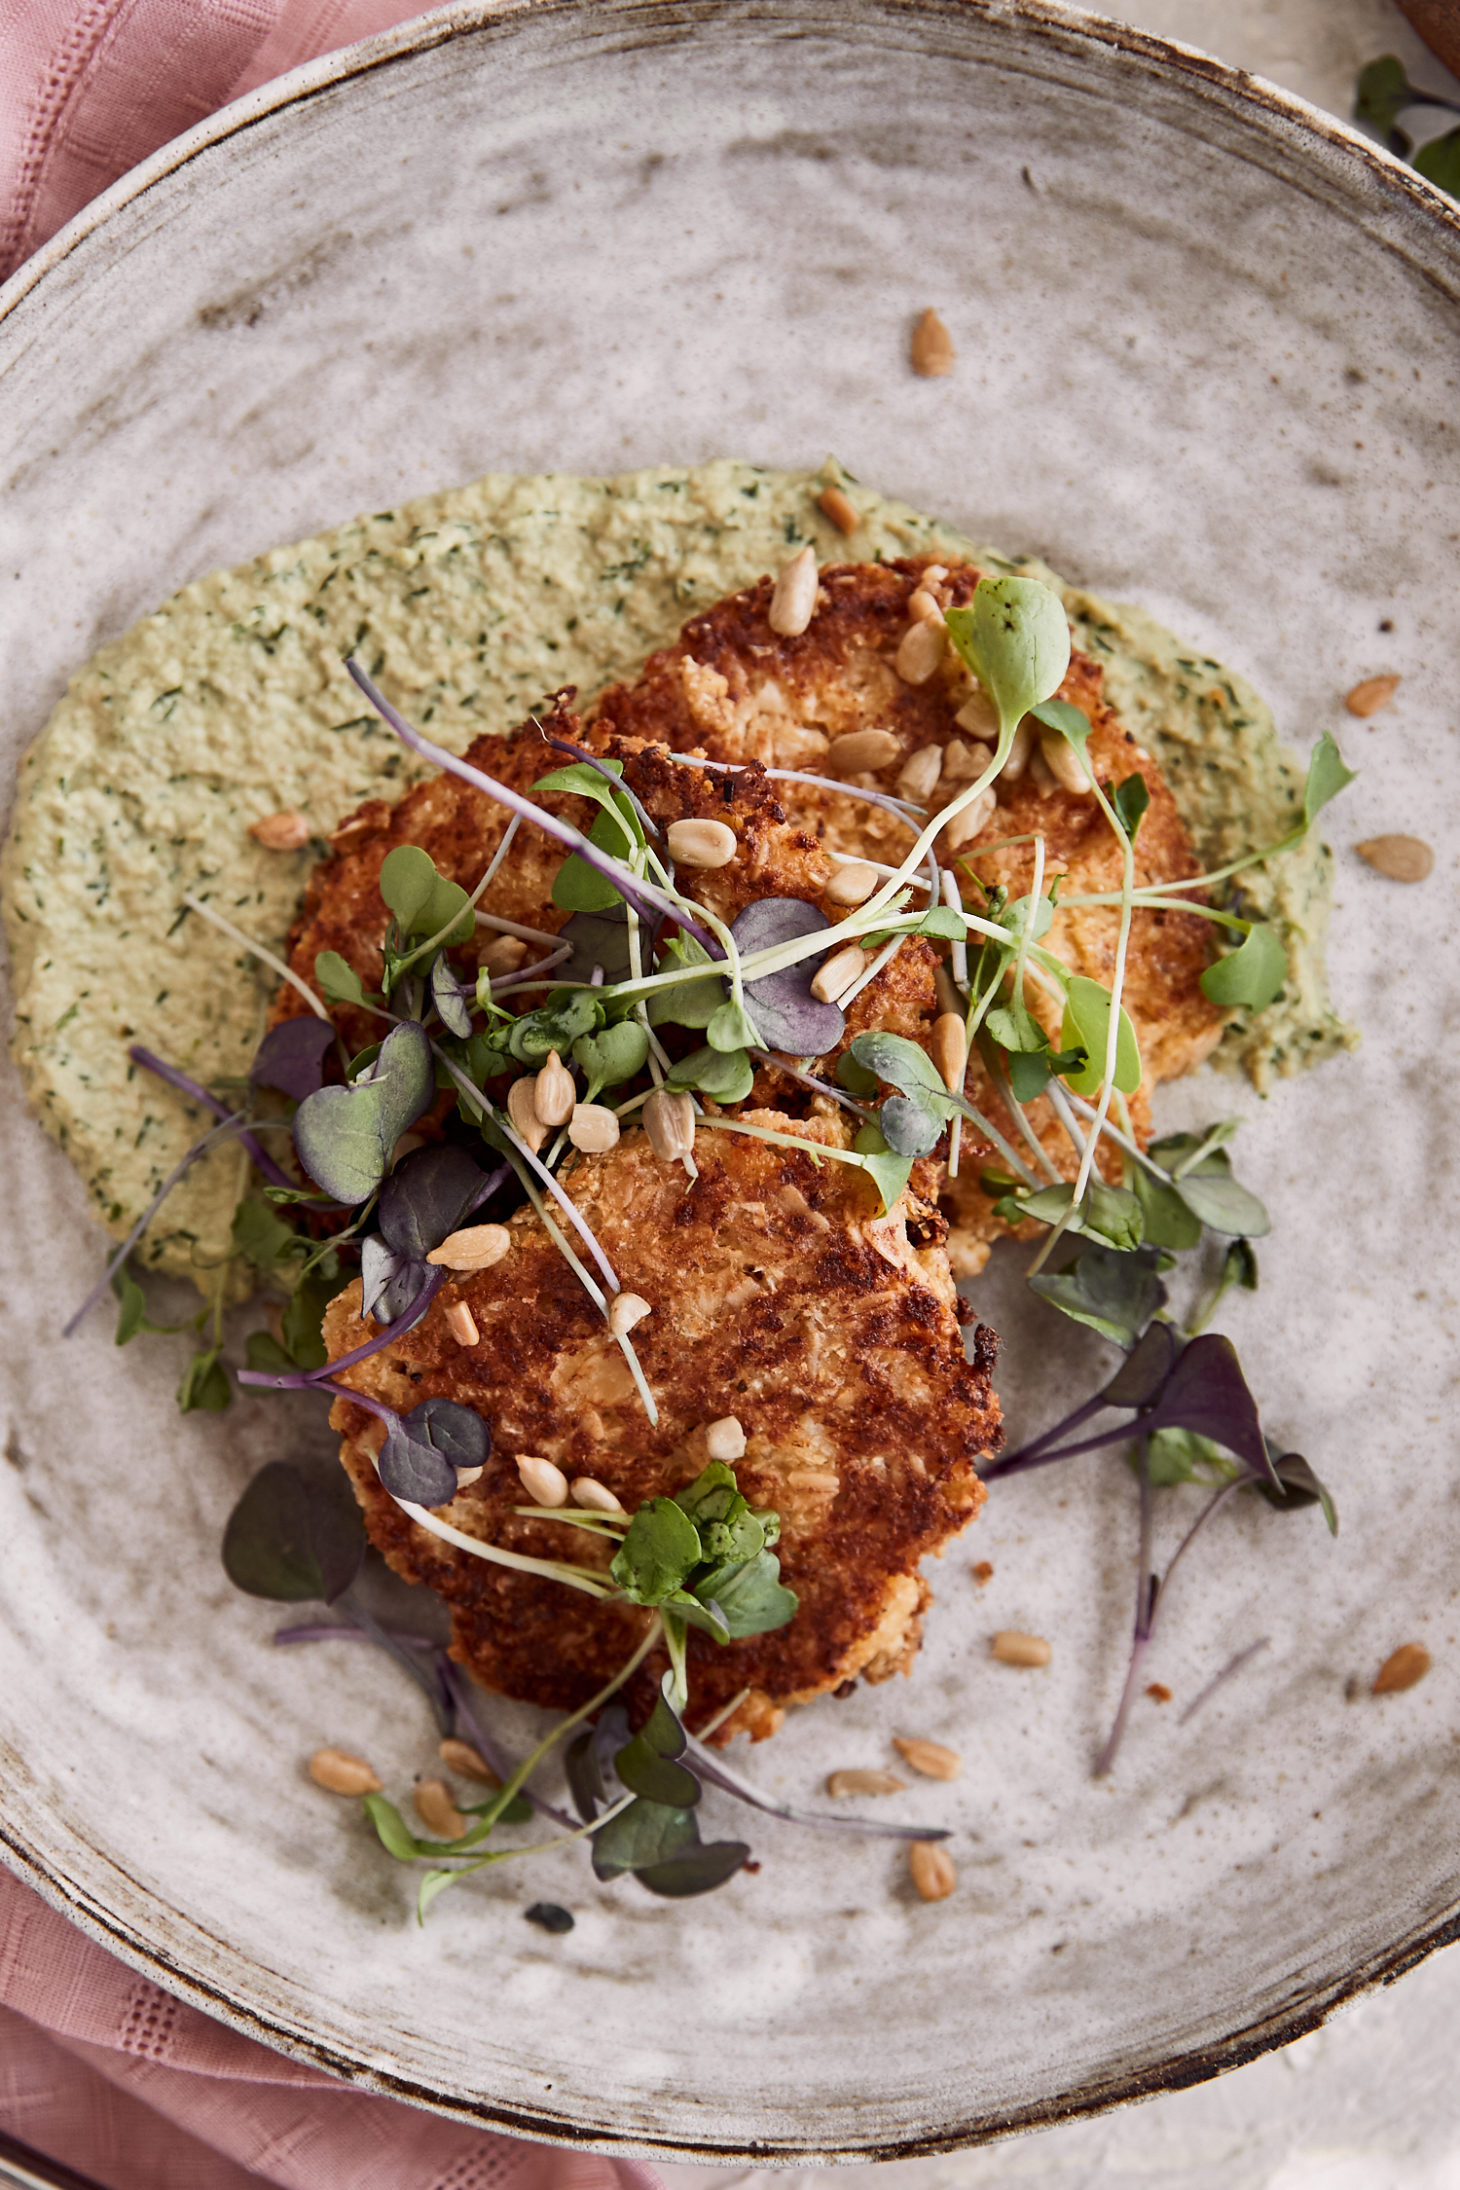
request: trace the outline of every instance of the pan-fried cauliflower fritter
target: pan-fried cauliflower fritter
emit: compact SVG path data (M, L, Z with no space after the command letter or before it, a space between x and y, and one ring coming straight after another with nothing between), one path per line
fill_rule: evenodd
M691 1482L705 1464L707 1424L734 1415L747 1441L735 1474L751 1505L780 1513L782 1579L801 1599L790 1625L728 1646L690 1633L692 1725L750 1688L729 1726L761 1737L776 1730L785 1709L859 1676L881 1680L911 1663L928 1594L917 1565L971 1520L985 1496L974 1468L1001 1435L990 1373L996 1341L981 1328L968 1360L937 1213L909 1196L883 1217L867 1175L846 1164L723 1130L701 1128L694 1143L699 1178L655 1156L642 1132L630 1130L609 1154L577 1159L561 1176L624 1284L653 1306L632 1337L660 1415L652 1428L603 1319L529 1208L511 1218L511 1251L491 1268L452 1278L415 1329L342 1376L354 1388L401 1411L437 1394L470 1406L494 1427L486 1471L439 1512L459 1528L514 1551L606 1566L612 1548L562 1522L514 1514L526 1500L515 1460L533 1454L604 1483L627 1509ZM451 1604L454 1654L491 1688L548 1706L578 1706L630 1655L650 1615L496 1566L434 1538L407 1517L380 1486L370 1457L382 1441L379 1418L342 1399L333 1416L372 1538L399 1573L433 1587ZM324 1332L333 1358L371 1337L354 1284L330 1306ZM841 1123L755 1112L747 1120L825 1146L845 1146ZM479 1338L462 1345L447 1320L456 1303L465 1303ZM663 1667L650 1660L638 1678L641 1703Z
M937 627L937 613L971 602L980 574L975 568L910 561L824 568L814 615L800 636L780 636L768 621L774 583L768 578L691 619L675 645L653 656L638 679L605 692L593 713L595 735L634 735L730 764L753 760L912 799L931 813L950 803L987 765L998 737L994 710ZM982 801L935 846L942 865L966 862L958 877L971 910L982 902L966 873L1017 898L1033 885L1033 833L1046 837L1045 884L1063 874L1062 895L1120 892L1121 849L1093 797L1059 781L1040 746L1027 741ZM1206 922L1180 911L1136 911L1132 923L1121 999L1136 1028L1146 1077L1132 1117L1144 1129L1150 1085L1193 1069L1217 1042L1224 1018L1198 987L1211 953ZM1140 774L1150 799L1136 838L1136 887L1188 878L1200 870L1165 779L1103 703L1100 665L1077 652L1058 694L1092 724L1087 753L1103 784ZM816 786L777 781L786 812L835 853L893 864L905 858L917 830L882 807ZM1119 909L1113 906L1059 908L1043 944L1075 971L1110 986L1115 964ZM943 1195L960 1271L980 1268L990 1239L1004 1229L977 1184L980 1161L993 1150L967 1136L967 1158ZM1073 1177L1076 1156L1047 1102L1031 1110L1031 1122L1057 1168ZM1016 1129L976 1055L970 1061L967 1094L1013 1140ZM1057 766L1065 764L1057 739L1048 749Z
M396 845L415 844L430 854L441 873L470 891L477 885L512 819L506 808L454 774L444 773L410 791L394 808L373 800L337 832L335 855L313 874L291 938L290 962L302 979L312 984L316 954L334 950L374 989L381 978L381 945L388 916L378 893L383 860ZM784 801L758 766L737 774L682 765L642 739L610 737L595 741L606 757L623 762L625 782L663 830L679 820L707 818L725 822L737 836L735 856L720 868L681 868L677 878L684 893L729 924L751 902L768 897L795 897L819 904L833 922L846 911L823 897L835 869L815 834L787 816ZM572 759L546 742L549 736L582 742L583 729L560 693L542 715L504 739L483 735L464 756L469 763L587 833L597 810L579 795L533 790L535 782ZM556 937L571 916L552 904L552 884L566 854L561 842L524 823L478 907L481 912ZM935 1010L935 953L926 942L914 942L868 985L851 1009L842 1048L865 1028L879 1027L922 1040ZM379 1020L347 1005L335 1005L331 1013L353 1051L379 1038ZM482 925L474 941L453 955L476 966L502 932ZM308 1010L298 991L285 984L275 1002L276 1021ZM523 956L537 960L551 946L527 943ZM529 1004L541 1001L541 987L527 994Z

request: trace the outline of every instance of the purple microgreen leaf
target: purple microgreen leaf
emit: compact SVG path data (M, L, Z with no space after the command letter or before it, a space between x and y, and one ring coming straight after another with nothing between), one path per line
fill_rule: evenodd
M726 1883L750 1858L749 1845L737 1842L720 1841L697 1845L656 1863L637 1865L634 1874L638 1883L660 1897L687 1898L711 1891Z
M471 1006L475 999L475 982L465 984L454 974L443 951L432 962L430 974L430 989L432 1001L444 1027L460 1039L469 1039L472 1032Z
M806 960L744 984L745 997L763 1045L799 1057L822 1056L835 1047L845 1031L845 1015L837 1004L819 1002L811 996L811 983L818 969L814 960ZM828 929L830 924L817 907L797 898L778 897L758 900L745 908L732 924L731 933L742 957Z
M1331 1535L1338 1535L1339 1523L1335 1501L1305 1458L1298 1453L1282 1453L1268 1440L1268 1452L1279 1488L1264 1480L1257 1482L1256 1487L1273 1507L1281 1511L1289 1511L1315 1504L1320 1505Z
M297 1602L316 1600L332 1603L349 1587L360 1567L365 1548L364 1524L347 1479L338 1468L306 1474L289 1462L268 1462L253 1478L233 1509L225 1528L222 1550L224 1568L233 1584L246 1593L278 1601Z
M1251 1475L1281 1489L1263 1437L1256 1403L1246 1383L1234 1346L1220 1334L1205 1334L1191 1341L1181 1352L1153 1408L1143 1415L1141 1427L1148 1432L1171 1426L1195 1431L1235 1455Z
M410 1306L372 1339L320 1368L303 1368L284 1373L270 1373L256 1367L251 1357L248 1369L237 1372L239 1384L272 1389L316 1389L329 1391L370 1409L389 1421L395 1420L393 1414L370 1398L334 1381L337 1372L353 1366L396 1342L420 1321L448 1274L437 1266L427 1266L425 1280Z
M373 1318L380 1325L393 1325L416 1301L431 1272L431 1266L423 1260L393 1249L379 1234L371 1234L361 1241L361 1287L360 1316Z
M398 1164L383 1187L379 1205L379 1227L387 1245L401 1255L422 1259L443 1243L508 1176L505 1164L486 1174L466 1150L447 1143L415 1151Z
M418 1023L406 1022L391 1029L366 1077L350 1085L325 1087L302 1102L293 1122L293 1138L299 1158L310 1178L335 1199L351 1207L368 1199L386 1175L396 1141L431 1105L435 1097L435 1078L428 1038Z
M265 1034L250 1066L248 1076L253 1084L276 1090L300 1101L317 1091L323 1083L323 1061L335 1035L331 1023L311 1014L285 1020Z
M489 1425L473 1410L443 1397L432 1397L420 1403L390 1426L376 1466L382 1483L391 1496L430 1508L450 1502L457 1489L457 1470L483 1466L492 1448Z

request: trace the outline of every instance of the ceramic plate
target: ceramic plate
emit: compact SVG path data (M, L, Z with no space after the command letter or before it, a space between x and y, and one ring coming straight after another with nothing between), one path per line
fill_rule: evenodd
M1333 984L1362 1050L1258 1102L1231 1080L1178 1089L1168 1119L1247 1111L1242 1171L1275 1213L1261 1291L1227 1318L1278 1435L1312 1455L1344 1510L1336 1545L1313 1516L1229 1515L1184 1576L1154 1668L1178 1704L1142 1703L1114 1781L1089 1776L1119 1685L1132 1596L1133 1495L1117 1462L1013 1481L934 1576L939 1600L915 1677L809 1711L745 1764L773 1792L810 1797L830 1767L887 1761L893 1731L956 1744L965 1777L901 1799L953 1828L959 1892L930 1907L910 1896L898 1850L756 1825L760 1873L683 1908L593 1884L575 1851L530 1881L464 1887L417 1931L403 1874L299 1770L319 1741L348 1740L402 1784L429 1756L429 1730L387 1665L346 1645L271 1653L274 1614L228 1590L214 1548L237 1486L285 1433L264 1408L178 1420L170 1355L56 1335L99 1253L78 1183L11 1096L3 1151L6 1457L0 1479L0 1826L9 1860L112 1947L212 2013L358 2082L525 2133L663 2154L791 2159L914 2154L1200 2078L1297 2032L1448 1937L1460 1902L1452 1259L1453 1101L1440 1049L1456 1029L1454 548L1460 497L1460 223L1436 193L1340 127L1198 56L1061 8L1001 0L595 0L595 5L464 6L301 72L206 124L120 184L13 280L0 328L6 771L85 654L192 575L488 468L607 470L729 453L796 466L834 450L858 476L1154 612L1260 685L1299 748L1333 728L1364 772L1331 819L1339 860ZM1047 1416L1094 1362L1003 1273L979 1297L1009 1336L1004 1377L1015 1431ZM1386 829L1422 834L1440 850L1433 879L1408 890L1362 868L1348 847ZM910 320L932 302L956 335L956 374L921 382L905 366ZM1433 1651L1431 1676L1405 1695L1370 1697L1374 1669L1406 1640ZM1017 1674L988 1656L998 1627L1050 1636L1049 1671ZM1401 669L1399 702L1367 726L1340 709L1354 681ZM1187 1725L1178 1710L1239 1646L1268 1646ZM570 1936L539 1935L519 1912L539 1892L578 1911Z

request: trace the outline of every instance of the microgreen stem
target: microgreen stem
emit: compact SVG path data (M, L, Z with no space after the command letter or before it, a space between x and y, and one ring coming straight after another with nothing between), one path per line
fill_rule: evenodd
M344 662L348 673L374 708L410 749L445 772L452 773L552 836L610 881L627 903L637 896L642 918L650 909L664 915L692 934L714 955L713 940L681 901L672 900L648 883L632 879L625 864L601 852L581 831L422 735L388 702L353 655Z
M1269 1646L1269 1638L1261 1637L1233 1656L1199 1692L1180 1714L1177 1724L1185 1725L1220 1688L1258 1654Z
M114 1277L146 1230L157 1210L173 1188L195 1161L217 1144L235 1135L243 1112L212 1129L190 1148L161 1185L149 1204L105 1266L100 1277L79 1307L63 1328L61 1336L69 1339L107 1291Z
M442 1677L455 1709L459 1724L470 1737L485 1761L504 1784L512 1769L504 1753L477 1716L473 1686L462 1671L448 1658L443 1658ZM549 1817L569 1830L576 1830L578 1820L529 1790L523 1789L524 1796L539 1813Z
M316 993L279 957L265 946L261 945L217 911L192 893L183 892L182 903L223 932L276 973L305 999L314 1013L332 1025L328 1010Z
M790 1822L822 1830L919 1842L938 1842L951 1837L950 1830L813 1811L775 1801L754 1788L705 1747L708 1735L743 1699L744 1692L699 1735L688 1735L688 1745L695 1758L695 1772L704 1780L755 1809Z
M309 1389L381 1351L416 1327L449 1273L433 1265L420 1291L401 1316L378 1331L376 1336L358 1347L315 1370L302 1369L282 1374L245 1369L236 1371L239 1384L274 1389Z
M418 1525L440 1539L488 1562L518 1571L542 1576L601 1600L616 1596L616 1591L587 1569L575 1567L567 1563L538 1559L490 1544L457 1528L414 1501L397 1497L388 1492L402 1512ZM362 1404L370 1404L345 1386L344 1395Z
M845 1014L860 995L879 975L900 949L905 936L899 935L893 937L884 945L871 962L842 995L836 999L838 1006Z
M220 1120L236 1120L245 1114L228 1112L225 1105L203 1086L141 1045L132 1045L127 1052L133 1061L191 1099ZM295 1183L262 1148L249 1128L242 1128L237 1137L257 1169L273 1184L292 1191ZM261 1127L279 1129L287 1126L287 1120L254 1122Z
M663 1636L663 1622L657 1611L639 1643L627 1661L604 1687L545 1736L517 1768L482 1815L482 1820L488 1830L519 1791L523 1789L535 1768L555 1745L575 1727L593 1716L625 1685Z
M832 1100L864 1122L870 1121L875 1114L870 1108L854 1099L837 1085L801 1069L780 1053L756 1047L749 1050L749 1055L757 1062L771 1067L822 1096Z
M560 938L556 935L498 915L490 914L477 910L474 916L477 924L498 933L551 948L558 946Z
M552 748L591 768L631 805L650 839L662 839L663 833L642 802L621 775L615 775L612 769L597 755L570 740L544 733L546 743ZM543 727L534 715L531 719L540 731Z

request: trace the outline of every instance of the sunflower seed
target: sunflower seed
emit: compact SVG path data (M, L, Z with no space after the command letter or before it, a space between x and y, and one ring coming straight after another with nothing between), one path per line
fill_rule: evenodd
M1072 795L1086 797L1093 796L1093 786L1088 777L1082 757L1059 731L1044 727L1040 734L1040 751L1050 772L1061 788Z
M956 1873L951 1859L939 1844L927 1842L915 1842L909 1847L908 1862L913 1884L920 1898L926 1902L938 1901L951 1895L956 1885Z
M653 1152L661 1161L683 1161L694 1149L695 1115L692 1101L688 1093L658 1088L644 1102L641 1121Z
M1008 755L1000 774L1000 780L1015 783L1020 780L1028 767L1035 748L1035 726L1031 718L1026 716L1015 730Z
M831 955L822 965L810 983L810 994L818 1003L834 1003L864 971L868 962L868 955L857 944L847 944Z
M1407 1643L1394 1651L1381 1667L1374 1681L1371 1692L1377 1694L1403 1691L1417 1684L1431 1668L1432 1659L1427 1647L1417 1643Z
M418 1779L413 1792L413 1802L418 1816L429 1832L445 1840L458 1840L467 1830L467 1821L456 1805L453 1797L445 1782L434 1776Z
M500 1777L472 1744L455 1737L445 1737L439 1744L438 1753L443 1763L459 1776L473 1780L492 1788L498 1788L503 1784Z
M1390 703L1401 680L1399 674L1384 674L1360 681L1345 696L1345 706L1350 713L1361 718L1371 717Z
M768 614L768 621L773 632L786 637L798 636L807 629L815 610L818 586L818 574L814 548L807 544L783 566L777 577Z
M828 768L835 774L844 778L860 773L881 771L900 756L902 749L900 738L887 731L871 729L846 733L832 741L827 754Z
M459 1272L472 1272L490 1267L504 1258L511 1248L511 1234L505 1226L489 1223L464 1228L452 1233L439 1246L428 1253L426 1260L433 1265Z
M727 864L735 857L738 845L734 831L724 822L713 819L689 819L671 823L667 832L668 850L677 865L714 870Z
M580 1508L608 1513L623 1513L625 1509L615 1494L603 1484L594 1478L583 1476L572 1481L571 1490L573 1503Z
M961 1775L962 1763L958 1752L942 1744L919 1738L893 1737L893 1744L910 1768L922 1775L945 1781L957 1779Z
M512 1126L519 1137L535 1155L540 1150L548 1136L549 1129L538 1116L535 1104L535 1075L523 1075L513 1082L508 1091L507 1107Z
M915 588L909 598L907 606L908 617L911 622L925 622L942 628L944 619L942 607L925 583Z
M828 883L824 895L834 903L850 906L861 904L876 891L878 880L877 872L869 863L862 861L849 861L837 869Z
M492 978L504 977L519 970L527 960L528 946L521 938L505 935L500 935L493 938L482 951L479 962Z
M293 851L301 848L310 840L310 827L304 816L296 811L287 810L263 817L250 824L248 832L263 848L278 851Z
M744 1430L738 1418L731 1416L712 1421L706 1428L705 1437L707 1455L713 1461L732 1462L743 1457L746 1449L746 1438Z
M575 1106L568 1124L568 1137L572 1146L585 1153L604 1153L618 1143L621 1131L619 1120L613 1111L606 1106L595 1103L580 1103Z
M650 1303L635 1293L625 1291L615 1295L609 1306L608 1323L610 1333L616 1338L622 1337L653 1312Z
M859 512L846 494L840 488L828 487L817 497L817 506L830 523L844 536L850 537L860 528L861 520Z
M1388 834L1360 842L1355 848L1359 855L1378 872L1399 882L1412 883L1426 879L1433 870L1434 854L1430 845L1423 840L1403 834Z
M533 1109L540 1122L549 1129L556 1129L568 1124L577 1102L577 1091L572 1075L563 1065L557 1051L551 1050L537 1075L533 1087Z
M910 347L910 362L915 373L922 377L943 377L953 370L956 353L949 331L935 310L929 306L920 316L912 332Z
M832 1772L826 1780L826 1792L830 1797L865 1796L884 1795L906 1790L906 1783L889 1771L851 1768Z
M1041 1637L1017 1631L1000 1630L994 1634L991 1645L992 1655L1000 1662L1014 1666L1029 1668L1043 1667L1051 1661L1051 1646L1047 1640Z
M916 803L925 804L930 800L942 770L942 752L936 744L930 743L915 750L904 763L897 779L898 793Z
M321 1787L329 1791L346 1795L358 1795L382 1791L383 1783L370 1765L364 1759L334 1747L325 1747L315 1752L308 1761L309 1776Z
M464 1347L475 1347L480 1341L480 1334L467 1302L457 1300L446 1310L445 1320L448 1328L458 1344Z
M945 854L958 851L980 834L996 810L997 798L993 786L989 785L973 799L949 818L937 839L938 849Z
M562 1470L549 1460L540 1456L520 1455L515 1463L523 1485L533 1502L547 1508L561 1507L568 1502L568 1481Z
M945 630L943 626L916 621L908 626L898 647L894 663L897 674L904 682L914 686L921 686L933 676L942 660L945 648Z
M961 1014L943 1013L934 1022L931 1047L933 1060L949 1092L962 1095L968 1052L966 1024Z

